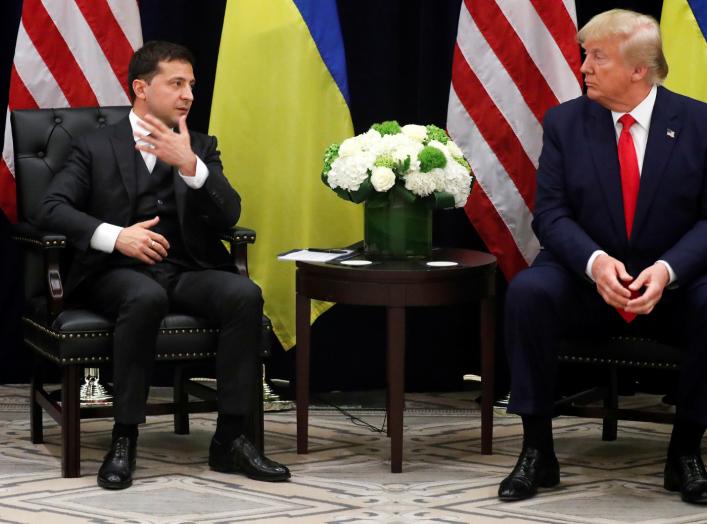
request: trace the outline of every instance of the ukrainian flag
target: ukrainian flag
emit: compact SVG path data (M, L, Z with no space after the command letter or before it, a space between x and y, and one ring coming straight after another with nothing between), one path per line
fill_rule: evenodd
M661 18L661 28L664 50L669 67L669 73L664 85L673 91L707 102L707 0L664 0Z
M330 144L354 135L349 109L345 57L335 0L230 0L226 5L210 119L210 133L218 137L225 173L242 198L242 216L239 223L257 230L257 242L249 250L249 272L263 290L266 314L271 318L276 335L286 349L295 344L295 263L276 261L277 254L294 248L344 246L362 239L362 208L339 198L320 181L323 152ZM327 309L328 303L313 303L313 319Z

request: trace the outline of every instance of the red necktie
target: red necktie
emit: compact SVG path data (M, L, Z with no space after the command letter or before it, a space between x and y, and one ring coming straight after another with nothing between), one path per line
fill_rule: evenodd
M625 114L617 120L622 124L622 130L619 137L618 144L618 152L623 200L625 221L627 237L630 239L631 235L639 188L640 178L637 157L633 139L629 128L637 121L629 114ZM636 314L632 313L628 313L618 307L617 310L627 323L635 319ZM631 298L638 296L638 292L632 292Z

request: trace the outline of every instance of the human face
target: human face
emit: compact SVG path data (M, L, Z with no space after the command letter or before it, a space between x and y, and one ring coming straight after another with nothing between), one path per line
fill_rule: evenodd
M179 118L188 114L193 100L193 89L195 82L192 65L187 62L181 61L159 61L157 72L150 81L136 79L133 84L136 97L134 103L134 108L139 117L147 113L151 114L159 119L169 127L177 127Z
M613 111L629 111L635 107L634 101L635 84L637 80L642 79L643 75L637 72L638 68L634 67L627 63L620 48L621 37L610 37L605 39L584 42L583 47L586 53L586 57L581 67L587 89L587 96L601 105Z

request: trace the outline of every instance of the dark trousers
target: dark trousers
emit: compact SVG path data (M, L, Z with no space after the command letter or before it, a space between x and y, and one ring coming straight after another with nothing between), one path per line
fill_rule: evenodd
M564 336L602 336L614 334L628 334L649 336L684 348L677 395L677 415L707 426L707 276L703 276L690 284L673 290L665 289L662 299L649 315L640 315L629 325L599 295L594 284L578 276L556 263L542 262L519 273L511 282L506 295L505 316L505 345L511 373L511 396L508 411L523 415L548 415L552 414L557 372L557 343Z
M135 424L144 422L146 401L155 354L156 340L160 323L170 310L210 319L220 326L216 360L217 396L219 413L247 415L254 401L255 381L259 380L260 374L257 366L262 324L263 301L260 288L249 279L231 272L209 269L189 270L164 262L153 266L133 266L108 269L81 286L81 299L91 307L115 321L113 340L114 414L116 423Z

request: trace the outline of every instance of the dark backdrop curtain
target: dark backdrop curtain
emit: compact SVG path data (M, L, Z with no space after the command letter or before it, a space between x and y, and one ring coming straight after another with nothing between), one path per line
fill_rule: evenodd
M452 57L461 0L338 0L342 30L346 48L352 116L356 132L361 132L378 120L396 119L403 123L432 123L445 126ZM384 383L384 314L374 308L338 306L318 320L313 331L312 387L319 390L382 387ZM439 308L410 311L407 358L407 390L460 388L462 373L478 371L476 311L473 307ZM144 41L163 38L189 46L196 56L196 98L189 119L190 128L207 131L220 36L226 0L150 0L140 2ZM0 305L4 319L0 324L0 354L5 362L15 363L1 367L0 382L26 382L29 356L20 346L18 317L21 310L19 263L3 228L0 239ZM22 0L7 0L0 3L0 108L6 107L9 79ZM484 249L461 209L436 213L435 244ZM576 0L579 26L596 13L615 7L629 8L659 17L662 0ZM292 378L294 352L275 351L270 366L271 376ZM499 385L504 388L504 372L501 367ZM431 363L430 352L438 357ZM499 362L505 360L499 351ZM0 126L0 138L5 127Z

